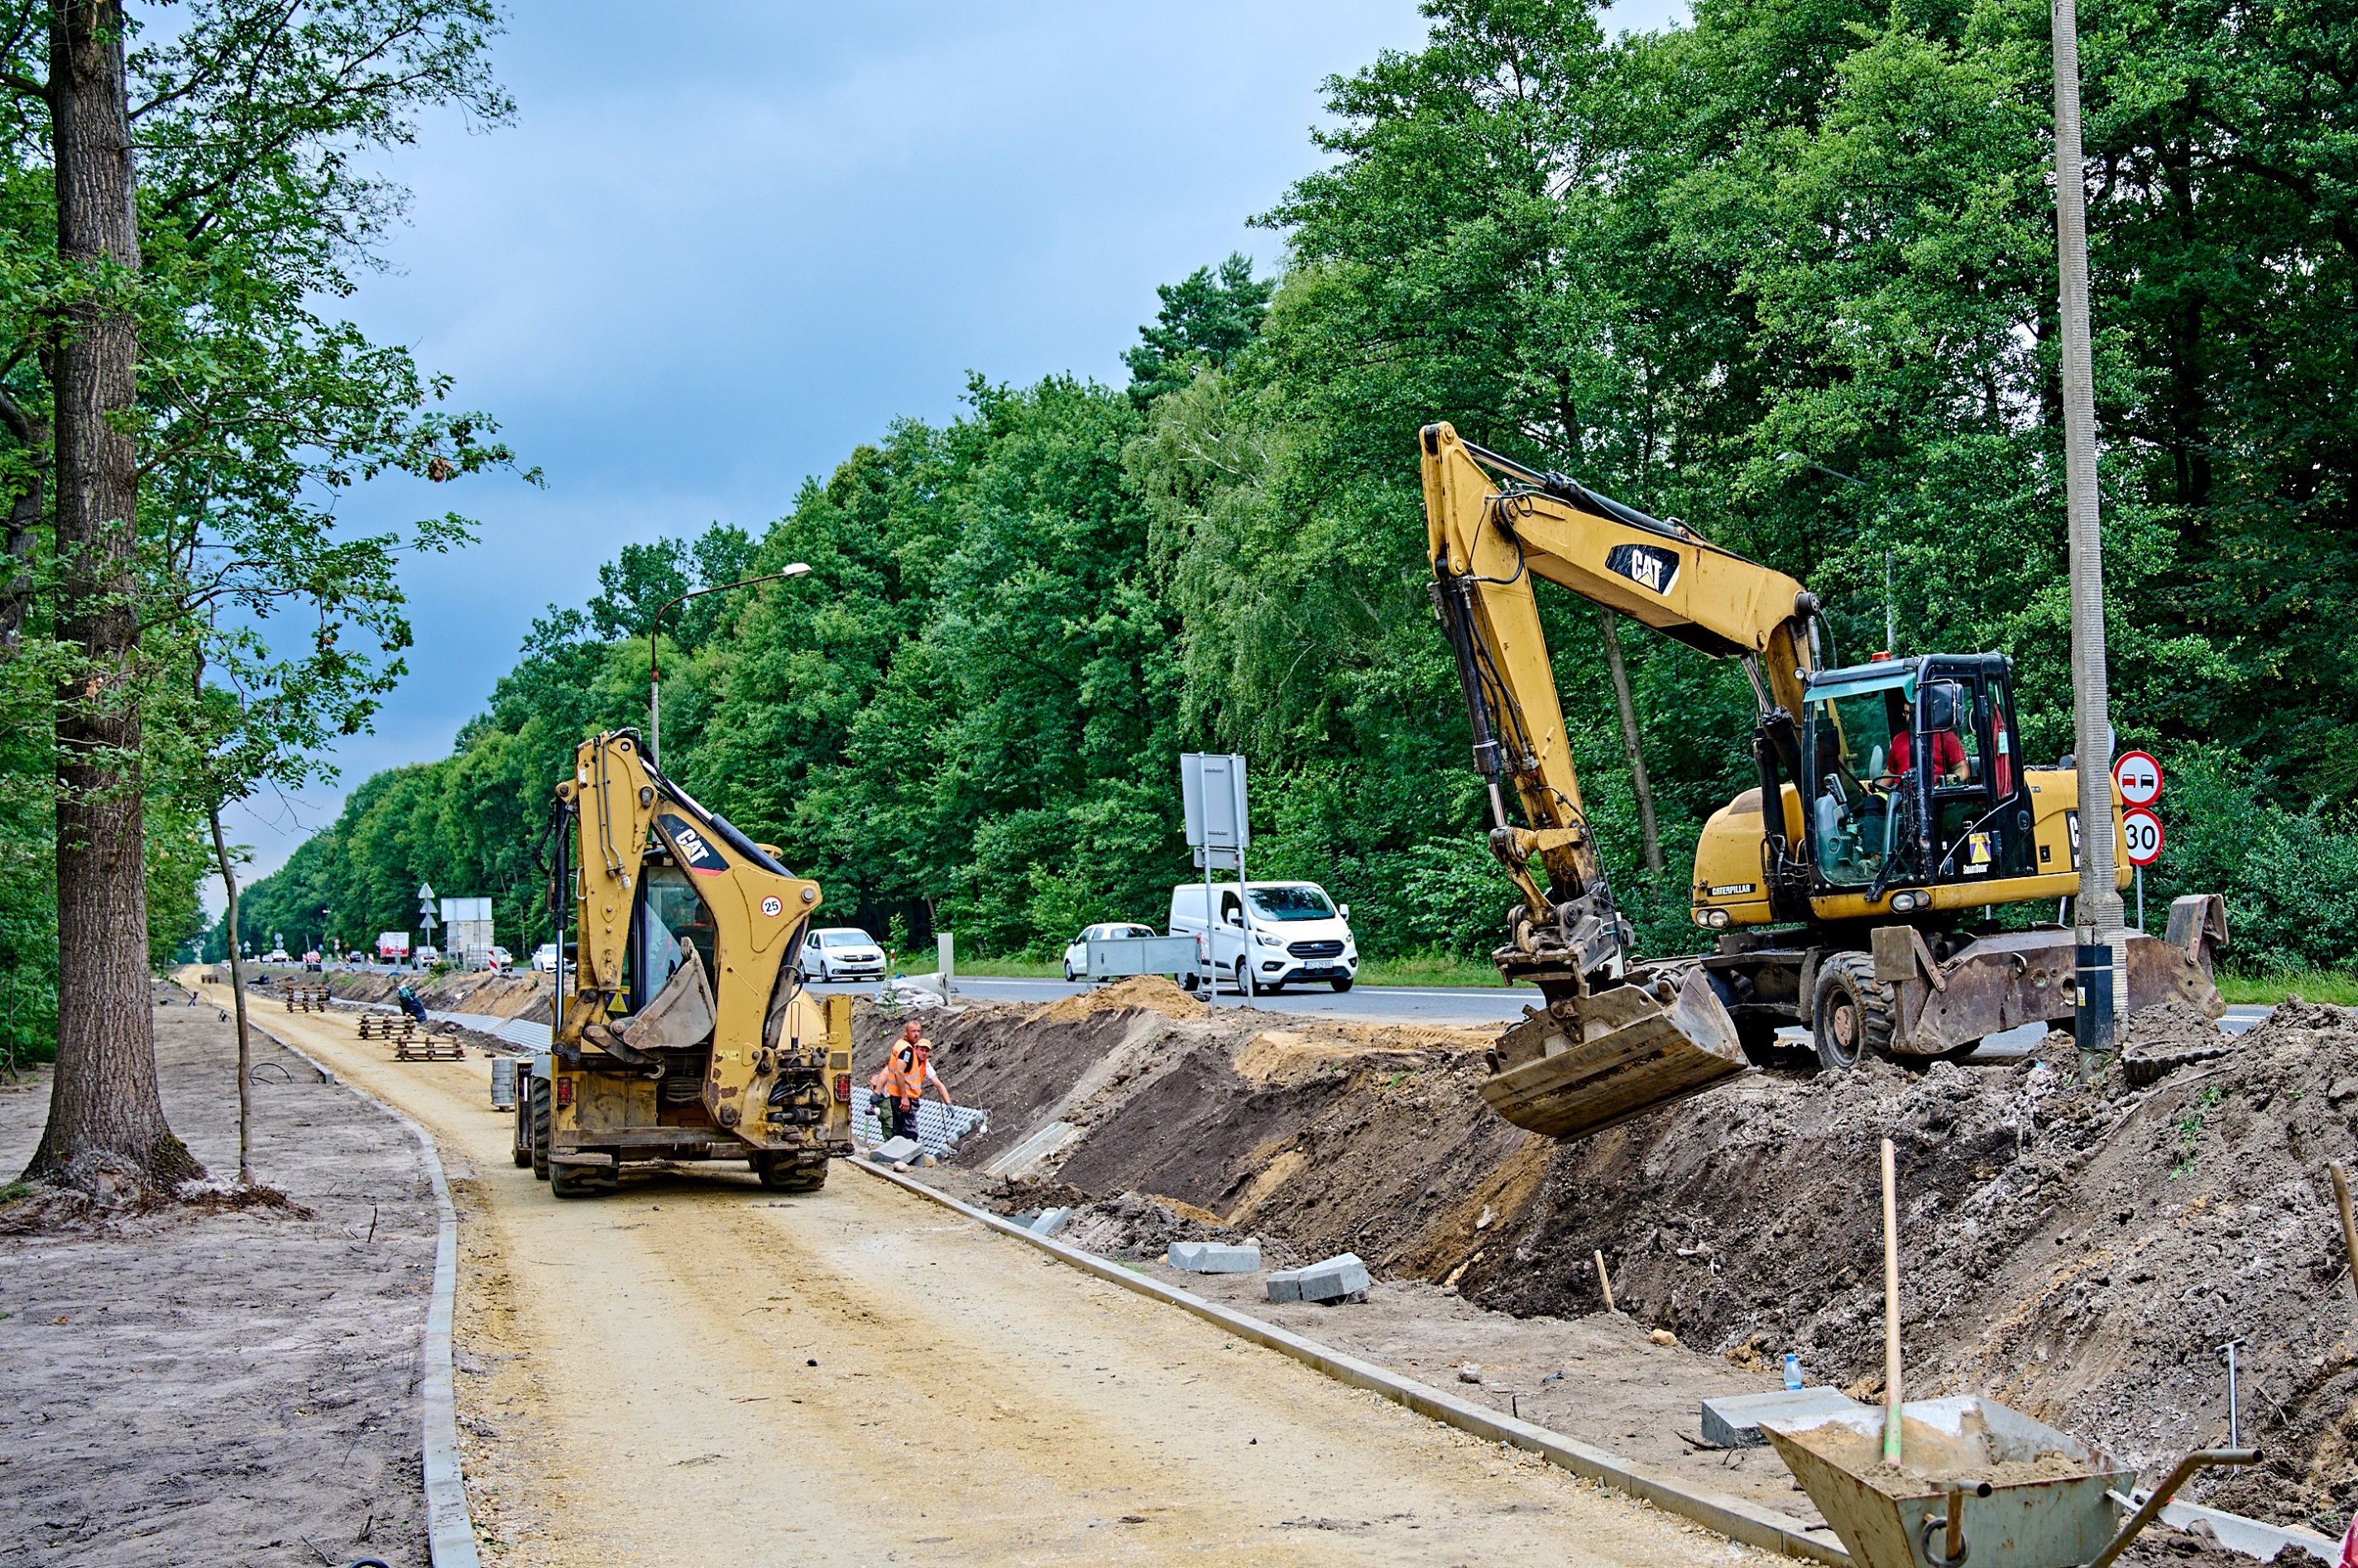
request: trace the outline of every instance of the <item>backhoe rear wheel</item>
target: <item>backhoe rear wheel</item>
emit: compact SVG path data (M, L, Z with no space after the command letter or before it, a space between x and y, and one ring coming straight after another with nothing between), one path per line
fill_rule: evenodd
M534 1076L528 1078L531 1102L531 1131L530 1163L535 1179L547 1180L551 1174L548 1156L551 1146L551 1124L550 1083Z
M763 1188L775 1191L809 1192L821 1189L827 1181L827 1168L823 1160L814 1164L804 1164L794 1152L757 1154L751 1163Z
M1841 1072L1856 1066L1867 1053L1887 1056L1895 1027L1896 999L1891 988L1875 979L1873 956L1864 953L1842 953L1825 961L1819 970L1813 998L1814 1040L1822 1067Z

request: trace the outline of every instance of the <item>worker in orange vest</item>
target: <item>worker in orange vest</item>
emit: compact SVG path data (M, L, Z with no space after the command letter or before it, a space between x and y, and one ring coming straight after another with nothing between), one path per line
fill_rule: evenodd
M893 1044L882 1069L870 1080L881 1130L887 1141L897 1134L916 1140L917 1107L929 1083L947 1108L953 1104L946 1086L930 1062L932 1043L924 1038L920 1024L913 1019L905 1023L901 1039Z

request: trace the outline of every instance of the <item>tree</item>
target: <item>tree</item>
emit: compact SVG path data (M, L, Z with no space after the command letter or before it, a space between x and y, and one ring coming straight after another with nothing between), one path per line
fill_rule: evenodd
M314 300L346 292L400 192L353 170L354 150L405 140L420 107L454 103L488 120L508 113L483 64L495 17L487 0L205 0L174 38L135 52L121 0L0 5L0 77L19 114L7 124L6 208L20 232L29 222L27 189L54 189L53 263L5 298L0 423L10 434L12 578L0 630L13 637L12 684L46 670L55 682L59 1060L50 1118L27 1174L85 1183L101 1168L168 1187L199 1172L165 1121L156 1089L148 974L146 795L166 784L208 816L263 780L303 777L321 740L364 725L408 641L393 567L403 549L445 549L467 536L462 518L428 519L403 536L334 538L333 492L395 468L439 481L510 460L481 417L434 410L446 384L422 377L407 355L315 314ZM310 614L291 652L272 643L265 622L293 604ZM49 560L33 541L44 493L49 497Z
M1186 384L1199 368L1224 368L1259 336L1277 280L1254 278L1249 257L1233 252L1217 269L1202 266L1176 284L1157 286L1161 305L1156 322L1140 329L1141 342L1125 351L1123 358L1132 375L1130 396L1141 405Z

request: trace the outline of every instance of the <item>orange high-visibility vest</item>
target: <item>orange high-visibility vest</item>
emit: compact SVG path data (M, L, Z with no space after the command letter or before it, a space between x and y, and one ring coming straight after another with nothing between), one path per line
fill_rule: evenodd
M914 1054L906 1044L897 1044L890 1054L882 1072L883 1092L890 1098L914 1100L921 1096L923 1078L913 1067Z

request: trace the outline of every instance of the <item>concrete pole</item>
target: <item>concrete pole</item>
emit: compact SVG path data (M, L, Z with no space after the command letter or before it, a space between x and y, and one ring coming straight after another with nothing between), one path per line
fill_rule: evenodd
M2092 363L2075 0L2052 0L2053 59L2061 367L2071 610L2071 654L2081 835L2080 889L2076 913L2082 946L2110 948L2107 963L2083 952L2077 1033L2083 1078L2097 1076L2115 1044L2114 1003L2125 999L2123 909L2117 890L2110 806L2112 731L2108 712L2106 643Z

